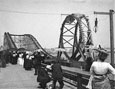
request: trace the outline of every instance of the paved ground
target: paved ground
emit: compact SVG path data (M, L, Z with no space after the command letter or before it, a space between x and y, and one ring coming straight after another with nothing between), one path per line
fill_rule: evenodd
M34 75L34 70L30 71L23 70L25 69L21 66L17 64L18 65L14 65L8 64L6 68L1 68L0 71L0 89L39 89L37 88L38 84L36 81L36 77L38 77ZM64 89L76 89L76 88L70 85L65 83ZM51 84L50 82L48 85Z

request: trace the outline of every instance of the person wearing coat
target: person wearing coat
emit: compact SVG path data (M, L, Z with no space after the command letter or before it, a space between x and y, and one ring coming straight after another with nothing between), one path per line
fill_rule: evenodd
M35 71L34 75L37 75L38 71L39 69L40 71L42 59L40 52L35 52L34 55L33 64Z
M51 68L52 70L51 69L52 73L53 83L53 88L51 89L55 89L56 88L56 84L58 81L60 85L60 89L62 89L64 85L63 78L63 74L61 66L59 62L60 61L55 61L52 66Z
M45 67L41 67L38 71L37 75L38 73L37 79L37 83L38 81L40 86L37 87L39 88L46 89L47 83L51 81L51 78L50 78L46 68Z

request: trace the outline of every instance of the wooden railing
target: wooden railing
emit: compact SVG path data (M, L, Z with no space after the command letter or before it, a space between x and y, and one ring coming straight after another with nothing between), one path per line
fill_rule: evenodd
M83 73L80 73L80 71L76 72L69 71L67 70L63 70L64 74L64 78L65 76L64 81L76 87L76 89L87 89L86 86L88 83L90 75L88 72L83 71ZM113 79L111 78L110 77L111 81L110 79L111 86L112 88L110 89L115 89L115 80L111 80ZM111 77L111 75L109 76ZM70 81L69 82L69 80L70 80ZM72 80L72 81L71 82L71 80Z
M76 89L86 89L86 84L87 86L88 82L90 76L89 72L87 72L77 68L70 68L63 66L62 65L64 76L64 81L76 87ZM69 82L69 80L70 80L70 81Z
M88 83L90 75L89 72L84 71L78 68L74 68L70 67L62 66L64 79L64 82L68 83L73 86L77 88L75 89L87 89L86 86ZM112 80L113 79L111 75L109 76L111 80L110 80L112 89L115 89L115 80ZM46 66L45 64L44 66Z

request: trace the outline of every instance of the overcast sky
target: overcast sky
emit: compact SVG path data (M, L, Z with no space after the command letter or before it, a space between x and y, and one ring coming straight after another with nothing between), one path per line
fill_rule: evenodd
M89 17L91 29L92 29L93 38L95 45L100 44L103 46L108 47L110 46L110 39L109 20L109 16L105 15L104 16L96 15L93 14L95 10L96 11L105 12L109 12L110 9L114 9L114 0L0 0L0 42L1 44L0 45L2 45L4 32L8 32L12 34L32 34L38 41L42 46L42 47L49 48L57 47L59 43L59 38L61 25L63 21L62 14L66 14L77 13L85 14ZM96 33L93 32L94 23L96 16L98 19L98 32Z

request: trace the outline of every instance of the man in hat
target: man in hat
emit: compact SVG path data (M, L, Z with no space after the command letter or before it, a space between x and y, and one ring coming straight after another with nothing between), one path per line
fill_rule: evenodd
M52 72L53 84L53 88L51 89L55 89L56 87L56 82L58 81L60 85L60 89L62 89L64 85L63 79L63 75L62 68L59 62L59 60L58 60L54 61L54 62L52 66Z

